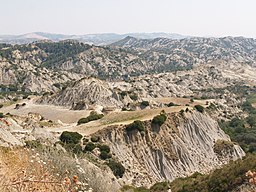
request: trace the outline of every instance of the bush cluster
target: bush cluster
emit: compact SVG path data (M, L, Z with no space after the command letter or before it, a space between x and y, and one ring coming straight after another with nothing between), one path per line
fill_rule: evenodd
M256 155L249 154L242 160L240 159L236 161L232 161L220 169L217 169L208 175L196 174L186 178L181 178L174 180L171 184L171 188L172 192L190 192L194 191L213 192L224 192L231 191L242 184L247 181L245 173L249 170L255 170L256 164Z
M152 123L152 124L160 126L163 125L167 118L166 114L164 113L162 113L158 115L153 118Z
M78 144L82 138L82 135L76 132L71 132L65 131L61 134L60 139L63 143L70 144Z
M122 178L125 172L125 169L122 164L113 160L109 160L109 162L107 164L110 168L115 176L118 177Z
M96 147L96 145L94 143L90 142L88 142L85 147L84 150L84 152L90 151L89 152L93 151Z
M25 141L25 147L30 148L35 148L33 149L38 148L42 148L42 145L40 141L36 140L27 140L29 141Z
M110 147L106 145L99 145L99 148L101 153L100 154L100 158L104 160L105 160L112 157L112 155L110 153Z
M87 123L91 121L94 121L100 119L105 115L101 114L97 114L96 112L92 111L88 117L79 119L78 124L77 122L78 125Z
M141 131L139 132L145 131L145 128L142 121L138 120L137 120L132 123L126 126L126 131L129 132L136 130Z
M230 141L224 140L217 140L215 144L214 145L214 152L218 154L218 155L222 155L223 153L223 151L232 151L234 148L234 143Z

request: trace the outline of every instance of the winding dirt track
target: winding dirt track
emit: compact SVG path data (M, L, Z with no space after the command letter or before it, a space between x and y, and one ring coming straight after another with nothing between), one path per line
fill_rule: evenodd
M26 106L20 107L19 109L15 109L15 104L2 108L3 113L10 113L15 115L24 116L28 114L29 112L38 113L45 118L56 122L61 121L60 125L56 127L46 127L47 130L53 132L58 132L60 133L64 131L76 131L82 134L87 135L94 133L108 126L113 125L122 125L131 123L135 120L149 120L160 113L163 110L168 113L174 112L178 112L183 109L189 108L190 109L197 104L205 105L206 100L195 100L195 102L190 104L190 106L184 106L190 102L190 99L184 98L162 98L154 99L154 101L159 101L165 103L173 102L180 105L180 106L165 107L156 109L148 109L133 111L128 111L112 112L104 116L102 119L78 126L77 127L77 122L80 118L88 116L90 112L89 110L74 111L60 106L46 105L39 105L34 102L36 98L29 100L23 100L19 102L21 104L26 102Z
M49 105L43 105L37 104L34 102L36 98L34 98L30 100L23 100L18 102L19 104L26 103L26 105L25 106L21 106L19 109L15 109L16 104L13 104L9 106L3 108L0 110L4 113L9 113L15 115L22 116L26 115L30 112L35 113L37 113L41 115L45 118L54 121L58 121L59 119L62 123L69 124L76 123L81 117L85 117L89 115L90 111L86 110L82 110L78 111L70 110L67 108L59 106Z

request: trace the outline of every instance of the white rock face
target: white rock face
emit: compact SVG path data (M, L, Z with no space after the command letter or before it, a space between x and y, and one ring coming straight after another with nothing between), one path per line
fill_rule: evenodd
M214 143L218 140L230 141L229 137L221 130L216 121L212 120L209 116L196 112L192 113L186 113L184 118L178 114L169 114L166 122L159 128L152 126L150 122L145 122L146 129L144 137L138 132L127 133L123 127L109 128L100 132L103 138L111 147L111 149L115 156L125 167L127 171L123 179L124 183L131 184L148 186L158 181L173 180L178 177L188 176L197 171L203 173L209 172L211 170L229 162L229 161L238 159L245 155L242 149L238 145L233 145L232 150L223 149L223 154L216 154L214 151Z
M0 121L0 146L4 146L7 147L12 146L23 145L21 141L19 140L11 133L13 129L17 129L16 124L12 125L12 123L11 123L5 119L1 118Z

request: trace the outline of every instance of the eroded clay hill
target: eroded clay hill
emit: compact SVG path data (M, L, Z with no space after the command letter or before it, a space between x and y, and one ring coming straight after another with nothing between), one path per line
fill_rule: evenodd
M198 112L188 112L183 114L177 113L169 114L167 120L161 127L153 125L151 121L144 121L145 131L140 132L136 130L127 132L124 126L110 127L97 133L102 139L105 142L111 147L112 152L115 156L125 167L127 171L122 180L126 183L130 184L148 186L158 181L173 180L178 177L187 176L197 171L205 173L222 165L227 163L231 160L235 160L245 155L242 149L237 145L232 143L227 135L221 130L216 121L212 120L209 116Z

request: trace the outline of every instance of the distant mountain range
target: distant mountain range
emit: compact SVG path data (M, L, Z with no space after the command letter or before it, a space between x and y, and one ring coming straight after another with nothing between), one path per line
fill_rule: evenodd
M150 39L161 38L178 39L182 39L187 38L190 36L179 35L181 34L169 33L130 33L124 34L106 33L98 34L76 35L71 35L55 34L39 32L33 32L35 33L31 33L20 35L0 35L0 43L19 44L23 44L30 43L35 41L44 40L58 41L70 39L78 40L78 41L90 44L99 45L107 45L113 43L122 39L128 36L129 36L140 39Z

